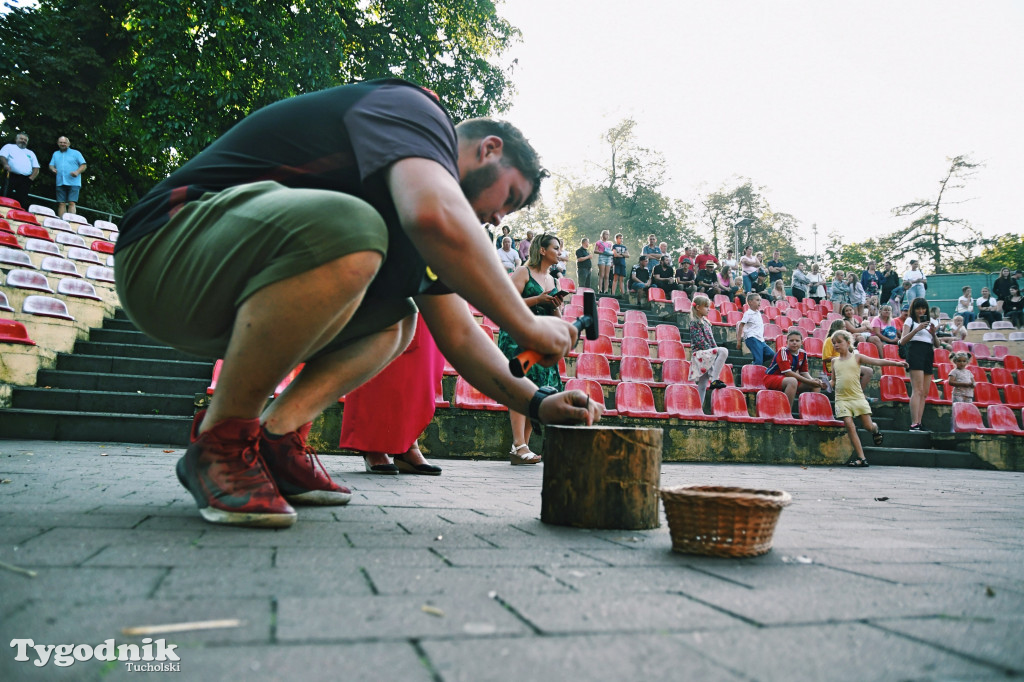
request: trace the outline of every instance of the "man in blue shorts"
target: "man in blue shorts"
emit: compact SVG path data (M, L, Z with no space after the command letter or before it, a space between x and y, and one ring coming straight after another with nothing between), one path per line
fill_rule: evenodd
M76 204L79 198L82 183L81 176L87 167L84 157L78 150L71 149L69 140L66 136L62 136L57 139L58 150L53 153L49 165L49 170L56 175L56 198L58 205L57 216L63 216L66 208L68 213L76 214Z

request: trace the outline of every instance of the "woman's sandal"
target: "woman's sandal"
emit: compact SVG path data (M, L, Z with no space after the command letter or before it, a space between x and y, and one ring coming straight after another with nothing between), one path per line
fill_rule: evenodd
M856 468L869 467L869 464L866 458L859 458L855 456L857 455L853 455L846 461L846 466Z
M530 451L528 444L524 444L518 445L514 445L509 453L511 465L530 465L539 463L542 457Z
M423 459L423 455L415 443L406 453L392 455L394 463L400 473L424 475L439 476L442 472L442 468L438 466L427 463L424 457L424 464L413 464L405 459L405 455L414 451Z
M875 446L881 446L884 440L884 436L881 432L877 427L872 433L872 438Z

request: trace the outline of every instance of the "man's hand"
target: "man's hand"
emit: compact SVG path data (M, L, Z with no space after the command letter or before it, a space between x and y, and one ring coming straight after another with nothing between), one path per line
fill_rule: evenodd
M554 394L544 399L540 404L538 412L542 423L547 424L570 424L591 425L599 420L604 411L604 406L590 400L587 394L582 391L576 390Z
M523 340L522 347L539 352L544 358L538 363L544 366L555 366L560 359L564 358L576 344L579 333L575 326L556 317L548 316L533 316L528 332L528 337Z

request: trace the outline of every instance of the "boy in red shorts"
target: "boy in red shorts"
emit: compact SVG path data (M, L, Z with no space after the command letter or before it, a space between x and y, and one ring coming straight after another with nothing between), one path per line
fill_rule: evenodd
M803 333L795 329L788 332L787 337L787 346L776 352L765 378L765 386L769 389L783 391L787 396L791 404L798 392L810 391L819 392L826 387L824 382L810 376L807 355L802 349Z

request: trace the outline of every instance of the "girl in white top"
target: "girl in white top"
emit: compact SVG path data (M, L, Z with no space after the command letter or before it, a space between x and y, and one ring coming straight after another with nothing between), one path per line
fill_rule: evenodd
M965 324L973 321L977 318L974 309L974 301L972 295L972 290L970 286L964 286L962 289L962 296L957 301L956 314L962 316Z
M909 307L909 314L900 339L900 344L907 346L907 358L909 365L912 393L910 401L911 420L910 431L920 431L929 383L934 372L934 348L937 343L937 329L929 314L929 308L927 300L921 296L913 300Z

